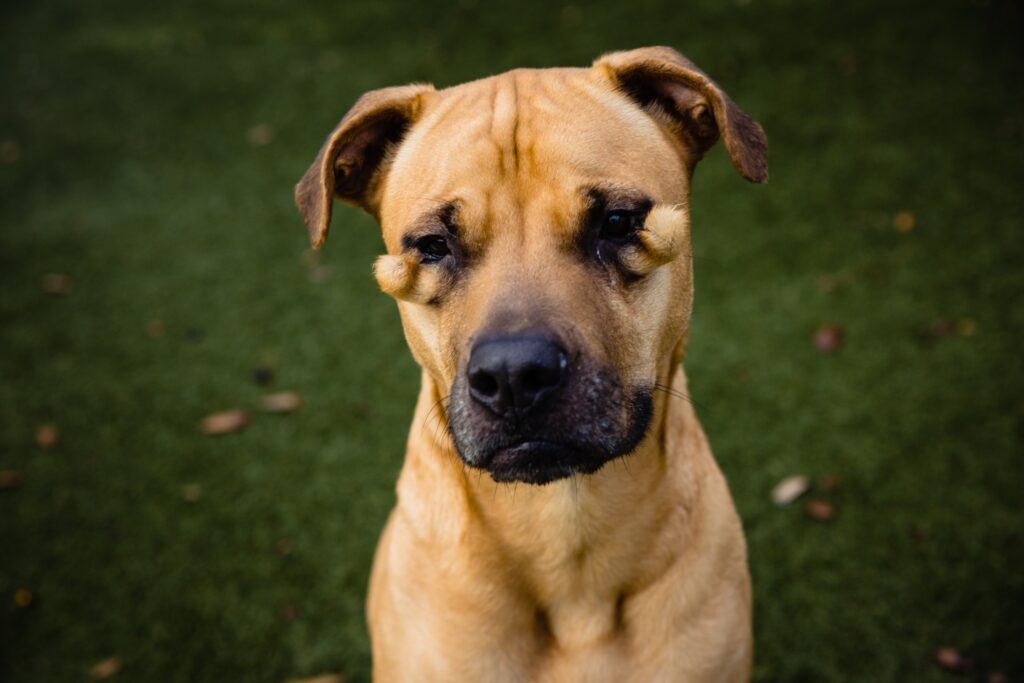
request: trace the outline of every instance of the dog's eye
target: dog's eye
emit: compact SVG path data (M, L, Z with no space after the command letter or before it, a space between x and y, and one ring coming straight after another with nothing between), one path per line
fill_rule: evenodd
M613 210L606 213L600 229L600 238L605 239L622 239L638 231L642 226L643 213L637 211Z
M451 253L447 241L443 236L437 235L427 235L416 240L414 244L415 248L422 254L422 263L433 263L439 261Z

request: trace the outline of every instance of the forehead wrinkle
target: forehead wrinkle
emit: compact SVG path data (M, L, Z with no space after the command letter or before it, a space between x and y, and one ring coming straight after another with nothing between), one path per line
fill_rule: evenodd
M515 174L518 161L517 156L517 132L519 117L519 89L517 83L520 74L514 71L494 80L491 107L490 136L499 153L500 163L499 170L503 176Z
M505 238L522 237L522 211L523 205L516 181L519 169L518 132L521 117L520 110L523 104L520 97L519 79L527 77L525 70L515 70L494 79L490 134L497 153L497 175L487 197L488 201L486 227L493 237L500 235Z
M514 191L523 224L523 240L528 242L526 252L541 256L553 240L562 252L563 243L571 243L575 240L582 203L565 182L575 175L572 161L562 156L555 165L544 165L543 158L545 147L571 137L560 132L571 127L571 114L567 116L577 104L571 95L572 73L550 70L541 73L527 72L522 74L523 79L530 79L526 92L530 95L522 98L519 106L514 148L518 161L518 170ZM570 100L570 106L566 108L566 100Z
M467 233L473 233L471 239L481 247L488 241L503 241L520 238L522 205L515 183L518 167L517 134L522 104L518 79L522 77L524 70L517 70L482 81L489 88L476 98L485 104L487 111L486 123L481 127L481 135L472 141L475 152L467 150L467 154L479 155L475 165L467 170L471 183L477 185L474 194L478 205L472 208L475 220L468 220Z

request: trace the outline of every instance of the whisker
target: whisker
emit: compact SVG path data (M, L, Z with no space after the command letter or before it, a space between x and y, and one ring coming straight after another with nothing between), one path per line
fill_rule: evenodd
M661 391L671 396L685 401L705 411L709 409L707 406L699 402L689 395L684 394L680 391L659 383L653 384L653 389L657 391Z
M424 418L423 423L421 429L426 427L429 423L431 417L434 413L442 404L445 401L450 397L450 394L445 396L440 397L432 406Z
M617 460L621 460L624 468L631 479L635 479L630 469L628 462L630 455L629 454L615 459Z
M442 442L442 431L444 428L439 412L437 418L434 422L432 429L432 437L435 442Z
M437 417L434 421L433 432L433 436L435 441L440 441L441 439L442 431L445 427L443 421L442 423L439 412Z
M440 443L445 455L458 463L462 469L464 477L468 476L468 472L466 463L458 454L450 435L446 439L447 424L442 420L443 416L441 411L434 413L437 408L443 407L446 413L448 405L445 403L450 397L450 395L440 398L433 406L424 420L423 428L431 426L433 439L435 443ZM432 425L429 424L432 416L434 420Z

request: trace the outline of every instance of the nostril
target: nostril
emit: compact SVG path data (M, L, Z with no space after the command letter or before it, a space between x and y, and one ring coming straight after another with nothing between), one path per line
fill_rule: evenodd
M522 388L529 393L536 393L548 388L555 386L560 382L565 362L561 361L556 365L542 365L538 364L529 366L523 370L520 381Z
M500 389L497 381L493 375L483 370L478 370L470 374L469 379L470 387L479 394L485 397L491 397L496 395Z
M542 367L534 366L524 370L521 376L520 382L523 389L529 392L535 392L540 390L549 385L549 378L550 372Z

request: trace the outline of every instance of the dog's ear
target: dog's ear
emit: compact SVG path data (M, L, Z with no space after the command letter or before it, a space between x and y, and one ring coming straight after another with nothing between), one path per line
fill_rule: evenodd
M424 95L435 90L429 85L416 84L370 91L360 98L329 135L312 164L295 188L296 204L309 230L311 245L318 249L326 240L330 225L333 201L335 197L375 214L377 210L379 180L390 148L404 136L409 126L419 115Z
M697 160L721 137L734 165L747 180L760 183L767 181L767 140L762 127L735 104L718 85L679 52L667 47L651 47L607 54L595 61L592 67L601 72L630 97L657 118L668 123L695 149Z

